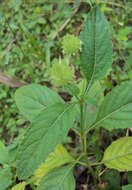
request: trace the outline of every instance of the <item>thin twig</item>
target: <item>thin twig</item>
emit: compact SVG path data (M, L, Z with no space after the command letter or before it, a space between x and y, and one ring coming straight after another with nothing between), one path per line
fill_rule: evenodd
M54 41L60 32L63 31L63 30L67 25L75 14L76 14L80 7L82 0L80 0L77 7L75 8L72 14L64 23L59 29L53 36L51 40Z
M9 85L11 87L20 87L27 84L26 82L22 82L10 77L9 77L6 75L2 73L0 73L0 82L6 85Z
M122 5L118 3L107 1L99 0L98 3L106 4L117 7L121 8L126 9L126 8L132 10L132 8L131 8L127 6Z

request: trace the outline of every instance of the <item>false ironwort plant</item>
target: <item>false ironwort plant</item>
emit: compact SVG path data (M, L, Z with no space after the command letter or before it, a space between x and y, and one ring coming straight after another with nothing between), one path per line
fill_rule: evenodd
M81 72L83 76L82 81L78 84L72 83L73 79L73 74L68 64L63 60L64 64L55 63L49 71L52 83L57 87L63 86L73 95L72 101L67 103L54 91L45 86L34 84L32 84L22 87L16 91L15 97L16 103L21 112L31 123L30 127L26 131L22 142L20 146L17 165L17 175L20 180L25 180L29 177L33 176L35 180L34 184L37 185L37 190L75 190L75 181L73 175L73 168L78 164L82 164L86 166L93 177L94 183L97 181L97 176L94 170L93 166L97 164L104 164L109 168L113 168L119 171L128 171L132 170L131 160L132 158L132 152L131 148L132 144L132 137L124 137L113 142L107 149L104 154L103 160L99 163L95 163L94 160L89 160L89 155L87 151L88 147L88 141L87 136L90 130L95 130L100 127L103 127L109 130L121 128L129 128L132 124L132 82L127 82L116 87L104 97L101 88L99 81L107 75L111 67L112 61L112 46L109 31L109 27L106 19L98 6L93 7L84 23L80 36L81 44L71 35L64 38L63 45L64 53L78 53L81 48L80 64ZM78 156L72 157L61 144L64 142L70 128L74 130L81 140L81 151L79 151ZM75 52L70 49L66 42L69 38L78 45L78 51L75 46Z

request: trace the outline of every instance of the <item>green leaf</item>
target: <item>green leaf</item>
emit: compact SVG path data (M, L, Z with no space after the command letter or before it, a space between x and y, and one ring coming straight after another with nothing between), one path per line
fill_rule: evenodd
M20 6L22 2L22 0L12 0L10 6L16 10L17 11L18 11Z
M85 120L84 127L86 131L90 125L91 126L95 121L97 116L98 110L100 105L104 99L104 96L103 89L100 84L99 81L96 81L91 87L88 94L86 94L84 108L84 115L85 119L83 120ZM86 81L85 79L81 81L78 85L78 86L80 90L80 92L79 96L82 96L80 95L84 94L84 90L86 89ZM77 121L80 117L80 110L78 105L76 105L77 117Z
M24 86L20 88L16 91L15 96L16 103L20 111L28 120L32 121L46 106L57 103L62 102L64 102L63 101L59 95L55 92L44 86L39 85L35 84L31 84L31 85Z
M96 121L95 122L90 128L93 128L98 126L102 126L109 130L120 128L130 128L132 125L132 82L126 82L121 85L116 87L106 96L105 96L104 100L99 109Z
M24 190L26 185L26 182L21 182L23 183L20 183L16 185L14 187L13 186L11 190Z
M132 137L123 137L113 142L105 151L103 159L104 164L109 168L113 168L118 170L119 171L132 171L132 148L131 150L132 144Z
M79 2L79 0L74 0L74 5L77 6Z
M85 127L86 129L93 124L96 119L98 111L100 105L104 99L103 89L102 88L99 82L100 81L96 81L92 86L90 89L85 101L86 104L84 105L86 105L84 109L85 109L84 113L85 121Z
M6 148L4 144L0 141L0 163L3 164L7 164L8 162L9 157L7 148Z
M99 80L98 82L97 80L91 87L89 91L86 95L85 97L86 101L95 106L99 106L102 102L104 99L104 90L100 84ZM84 92L85 92L86 86L87 84L86 79L84 79L78 84L79 90L80 88L80 93L79 95L80 97L83 96Z
M75 108L74 110L75 103L71 104L56 104L49 106L42 111L41 112L37 117L35 121L29 128L25 134L25 136L22 144L20 148L20 153L18 157L17 170L17 174L20 179L25 179L29 176L44 162L47 157L54 149L57 145L58 144L62 143L66 136L68 132L68 131L72 126L74 121L75 113Z
M117 36L118 40L127 41L128 40L128 36L131 32L132 31L131 27L124 27L126 28L122 27L124 28L120 29Z
M132 190L132 185L125 185L127 186L123 186L122 189L123 190Z
M130 172L127 172L127 179L130 185L131 183L132 185L132 171L128 171Z
M0 169L0 190L6 190L12 183L12 174L10 168L6 168L4 169Z
M80 36L81 39L83 44L81 56L81 69L84 75L87 79L89 86L89 88L93 81L98 80L104 77L111 66L112 62L112 47L110 39L108 23L105 17L101 11L99 7L94 7L90 12L85 22L81 33Z
M90 5L91 7L93 3L94 5L95 1L96 0L86 0L86 3L87 1Z
M116 170L112 169L110 170L106 170L101 177L102 181L107 184L105 190L121 190L120 184L121 178L120 173Z
M71 165L61 168L56 169L52 171L42 178L42 180L41 180L39 185L38 186L37 190L75 190L75 182L72 172L72 166Z
M91 87L89 92L86 98L86 101L90 103L95 106L100 106L101 102L102 103L104 99L104 90L100 84L99 81L96 81Z
M67 151L60 143L55 149L55 151L49 154L49 155L43 164L41 164L39 168L35 171L34 175L37 179L34 184L38 185L39 182L41 178L45 175L50 171L55 168L59 167L67 163L73 162L74 160Z
M80 91L77 85L73 84L68 84L65 88L64 86L64 90L65 90L70 94L74 96L78 95Z
M130 54L124 66L125 69L127 70L131 70L132 68L132 52L130 52Z

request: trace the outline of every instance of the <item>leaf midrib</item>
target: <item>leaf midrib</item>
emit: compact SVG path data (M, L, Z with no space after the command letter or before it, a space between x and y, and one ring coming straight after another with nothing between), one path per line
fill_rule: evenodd
M74 166L74 163L68 170L64 176L63 177L61 182L58 186L57 189L58 187L58 190L59 190L60 186L61 187L65 179L69 174Z
M109 162L113 160L119 159L125 157L129 155L132 155L132 152L127 152L129 153L125 153L118 156L116 156L112 158L105 160L103 160L103 163L105 163Z
M64 111L63 109L63 111L53 122L49 128L48 126L46 133L45 131L45 135L44 135L36 141L35 142L36 146L35 144L35 147L38 147L40 139L43 138L44 138L44 137L47 133L49 129L50 128L54 126L57 121L58 121L61 116L62 118L62 114L63 116L65 112L69 109L70 109L70 107L75 105L75 103L71 104L69 104L69 107L68 105ZM20 177L23 179L25 179L25 175L24 175ZM29 146L33 144L32 142L30 145L28 145L26 149L30 147ZM32 158L34 155L35 151L33 151ZM38 130L37 127L36 129ZM28 177L27 175L26 178ZM40 129L41 129L41 128L40 127ZM41 163L40 162L40 164L41 164Z
M132 101L122 106L110 113L108 115L97 121L95 121L95 123L91 125L86 133L100 123L111 116L113 114L119 111L123 108L130 104L132 104ZM100 110L99 109L99 111L100 111ZM98 117L98 116L97 115L97 117Z
M37 147L38 142L36 142L41 140L40 139L42 139L47 133L50 127L51 128L55 125L55 124L59 118L59 116L60 118L62 114L63 115L69 108L71 105L74 105L74 104L70 104L70 106L69 105L68 109L65 110L58 116L56 118L51 124L51 126L47 128L46 133L45 131L45 135L43 135L37 140L35 141ZM40 126L40 128L36 128L37 131L42 129L41 128ZM32 142L30 145L29 143L28 149L29 147L29 146L33 144ZM29 129L30 131L30 128Z
M87 94L93 81L94 73L95 73L96 63L96 20L97 8L95 9L94 18L94 22L95 20L94 25L94 57L93 61L94 63L92 75L87 88L86 91Z
M34 99L36 98L31 97L21 94L21 96L32 100L35 102L36 102L42 106L45 107L49 106L45 104L43 104L39 101L41 100L36 99L38 100Z

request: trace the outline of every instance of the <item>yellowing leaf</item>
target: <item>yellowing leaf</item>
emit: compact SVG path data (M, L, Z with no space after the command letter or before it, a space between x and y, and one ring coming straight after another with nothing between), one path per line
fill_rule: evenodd
M113 168L123 172L124 171L132 171L132 148L131 150L132 144L132 137L123 137L113 142L112 143L106 150L104 154L103 161L105 165L109 168Z
M72 163L71 165L69 165L62 167L54 169L43 177L40 182L37 188L37 190L75 190L75 181L72 171L73 167Z
M24 190L26 185L26 182L21 182L23 183L20 183L14 186L11 190Z
M53 169L61 166L67 163L69 163L73 161L74 160L67 151L60 143L56 148L54 152L50 153L45 162L42 164L40 166L35 172L34 175L37 179L34 183L34 184L38 185L39 182L41 178L47 174L47 173Z

